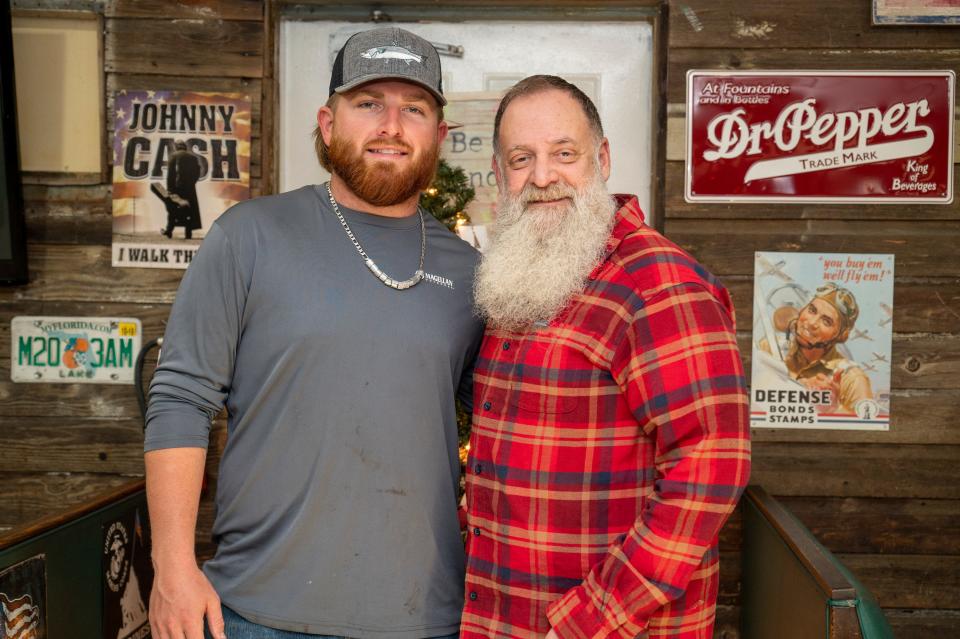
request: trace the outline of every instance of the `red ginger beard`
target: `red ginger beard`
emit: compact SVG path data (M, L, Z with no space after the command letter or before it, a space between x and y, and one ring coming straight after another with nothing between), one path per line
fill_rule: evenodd
M390 206L404 202L430 186L436 173L440 151L439 144L432 145L413 157L413 162L404 169L397 168L392 161L369 160L364 157L367 150L387 146L401 149L407 153L413 153L412 147L403 141L397 140L367 143L358 151L351 140L334 132L328 150L329 169L343 180L351 191L362 200L374 206Z

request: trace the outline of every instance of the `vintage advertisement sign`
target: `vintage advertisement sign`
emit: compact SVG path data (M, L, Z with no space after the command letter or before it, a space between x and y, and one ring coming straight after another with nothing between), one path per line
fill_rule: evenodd
M493 153L492 137L495 117L502 93L496 92L478 92L474 93L453 93L447 95L448 103L444 110L446 119L451 125L451 129L441 148L441 155L450 165L463 168L475 193L475 197L466 208L472 225L480 227L491 224L494 220L497 191L495 175L491 165Z
M134 379L134 364L141 347L141 321L135 318L16 316L11 321L11 379L16 382L133 384Z
M144 639L151 636L147 605L153 581L154 574L150 558L150 533L146 513L137 508L133 508L120 518L103 526L102 565L103 618L103 639Z
M755 253L754 306L752 348L751 421L753 427L834 429L838 430L888 430L890 412L890 366L892 334L894 255L837 253L832 254L761 252Z
M873 8L872 17L874 25L933 25L960 24L960 2L956 0L873 0Z
M0 619L2 619L2 638L7 639L47 639L46 608L46 576L44 555L38 555L0 571Z
M733 72L689 71L687 77L686 161L685 196L689 202L795 202L951 203L953 196L953 137L955 74L951 71L868 72L858 71L771 71Z
M113 144L113 241L112 264L116 266L185 269L213 221L230 206L249 197L251 104L247 95L177 91L124 91L115 95L115 132Z

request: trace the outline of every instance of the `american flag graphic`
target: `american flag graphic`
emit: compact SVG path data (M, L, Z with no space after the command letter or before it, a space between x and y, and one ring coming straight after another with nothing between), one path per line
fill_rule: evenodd
M28 594L12 599L5 593L0 593L0 611L3 617L3 623L4 639L36 639L39 622L39 607L33 604L33 600Z

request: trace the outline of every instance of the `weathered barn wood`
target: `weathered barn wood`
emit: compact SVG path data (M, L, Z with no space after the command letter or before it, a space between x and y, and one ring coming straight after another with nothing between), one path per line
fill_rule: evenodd
M263 2L259 0L206 0L202 3L179 0L172 2L168 0L108 0L105 9L106 18L148 18L162 20L187 19L244 20L260 21L263 14Z
M744 2L736 0L685 0L681 5L671 5L672 12L669 46L673 49L691 48L764 49L776 47L806 49L831 49L891 48L916 49L920 43L925 47L957 48L956 31L948 27L933 28L905 27L893 29L871 27L870 3L836 2L832 0L812 0L802 3ZM691 10L702 29L696 31L687 15Z
M885 609L885 614L895 634L898 639L928 639L932 637L954 637L960 633L960 610Z
M258 77L262 71L262 24L257 21L228 21L216 19L179 19L167 20L131 18L118 18L106 20L105 68L108 72L119 73L209 76Z
M871 590L877 597L882 606L893 608L954 608L960 599L960 557L935 555L881 555L841 554L840 558ZM905 583L914 584L908 588L903 587Z
M778 500L789 508L816 536L825 545L837 552L848 554L857 553L907 555L914 554L960 556L960 519L956 515L960 506L956 500L901 498L855 497L783 497Z
M952 238L960 237L960 220L927 221L891 220L875 223L845 220L709 220L673 219L667 216L665 233L718 275L752 275L754 267L754 253L759 250L769 251L873 253L891 253L895 255L895 273L897 277L955 277L960 261Z

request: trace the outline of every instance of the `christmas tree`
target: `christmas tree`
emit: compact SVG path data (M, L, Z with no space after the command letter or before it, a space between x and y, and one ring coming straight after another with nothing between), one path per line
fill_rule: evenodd
M442 159L439 162L437 173L431 186L421 194L420 203L422 207L447 226L450 230L455 231L457 226L469 223L469 217L465 212L465 207L475 198L475 190L470 186L468 178L464 169L452 166Z
M470 219L464 208L475 198L475 190L470 186L468 178L464 169L452 166L442 159L438 163L437 173L431 186L421 194L420 205L455 233L458 226L469 223ZM471 422L469 413L457 401L457 418L461 463L465 463Z

